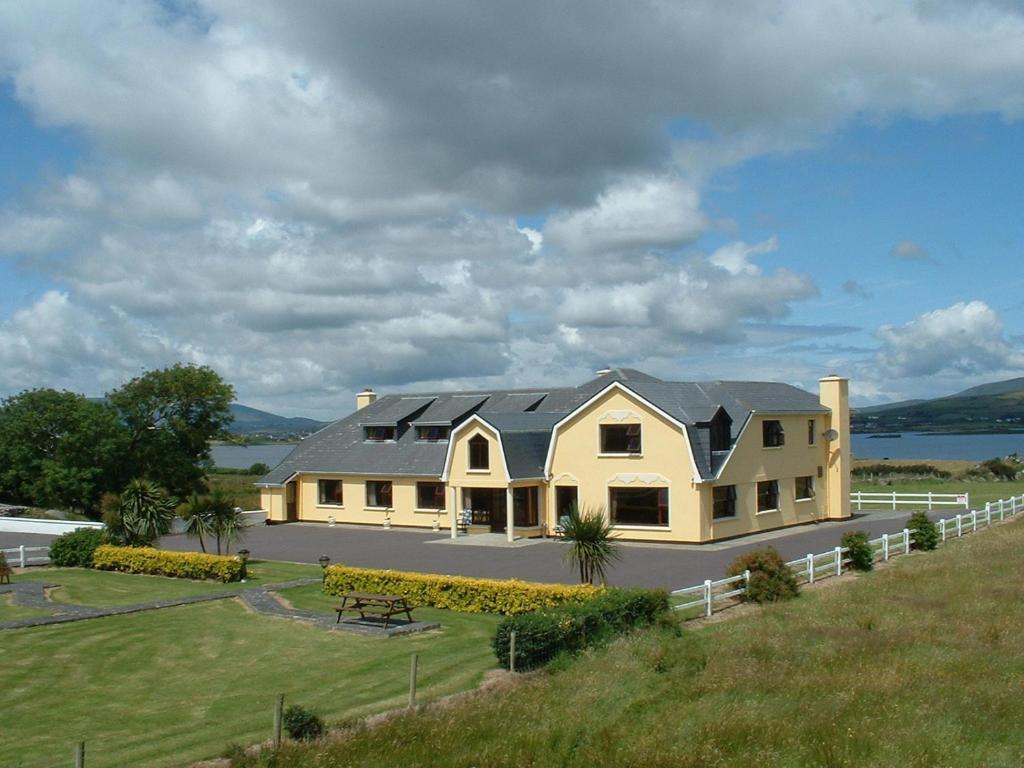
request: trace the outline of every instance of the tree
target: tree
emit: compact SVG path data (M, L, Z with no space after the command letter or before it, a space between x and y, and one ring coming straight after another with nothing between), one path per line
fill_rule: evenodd
M928 551L936 549L941 539L940 533L936 524L930 520L925 512L921 511L912 514L907 522L906 527L910 532L913 548Z
M107 509L104 518L110 538L129 546L152 546L158 538L170 532L175 512L174 500L155 484L147 480L132 480L118 498L116 506L112 505Z
M593 584L595 577L605 581L608 567L622 556L611 540L612 528L602 510L587 510L581 514L575 504L562 524L563 537L570 545L564 558L578 569L582 583Z
M202 552L207 552L204 537L209 537L215 535L215 523L211 508L210 497L193 493L186 502L179 508L178 513L186 523L186 535L198 538Z
M212 520L212 529L216 542L217 555L222 554L222 542L224 555L229 553L231 544L243 540L245 535L246 522L240 509L236 506L234 497L220 489L215 489L209 496L209 507Z
M26 390L0 403L0 493L6 500L36 506L51 506L83 512L97 517L102 493L119 489L125 478L121 457L129 437L116 412L103 402L91 401L75 393L50 389Z
M209 367L177 364L170 368L147 372L108 394L108 400L119 415L128 433L125 461L132 476L148 478L178 497L205 490L205 471L210 462L210 440L218 436L233 419L229 406L234 396L234 389Z

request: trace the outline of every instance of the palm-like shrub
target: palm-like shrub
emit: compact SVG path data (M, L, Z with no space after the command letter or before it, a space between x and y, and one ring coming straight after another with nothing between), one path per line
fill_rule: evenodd
M847 549L851 564L855 570L868 571L873 570L874 558L874 551L869 541L868 534L863 531L850 531L842 535L841 542L842 548Z
M940 534L937 525L929 519L926 512L914 512L908 520L906 528L910 531L913 549L928 551L936 549L940 540Z
M237 507L233 496L216 488L209 496L209 512L212 522L212 529L216 544L217 554L221 554L223 543L223 553L228 554L232 543L240 542L245 536L246 522L241 510Z
M760 603L776 602L796 597L799 591L795 575L777 551L771 547L765 547L741 555L735 559L728 571L729 576L738 576L749 570L750 574L746 584L745 600Z
M107 528L108 535L113 541L130 546L150 546L160 537L170 532L175 512L175 502L157 485L147 480L132 480L118 498L104 498L104 522Z
M564 558L577 568L580 576L581 583L593 584L596 577L604 583L609 566L621 556L611 538L612 528L602 510L586 510L581 513L577 507L573 506L562 524L563 538L570 544Z
M193 493L183 505L178 509L178 514L186 523L185 531L188 536L198 538L202 552L206 553L205 538L215 535L215 524L209 496Z

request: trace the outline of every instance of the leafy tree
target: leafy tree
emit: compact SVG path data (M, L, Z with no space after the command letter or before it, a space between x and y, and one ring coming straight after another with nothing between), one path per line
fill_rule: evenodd
M50 389L26 390L0 403L0 495L14 502L37 506L53 506L97 516L102 493L119 489L124 479L121 457L129 436L116 414L106 403L91 401L78 394Z
M128 433L125 459L132 476L150 479L176 496L184 497L193 492L205 492L205 468L210 464L210 441L221 433L233 418L229 406L234 396L234 389L209 367L177 364L170 368L147 372L108 394L108 400L119 415Z
M247 473L262 476L270 472L270 467L266 463L258 462L250 466Z
M785 563L778 551L771 547L764 547L743 554L737 557L730 566L727 572L729 576L738 576L749 570L750 574L745 586L744 600L760 603L776 602L796 597L799 591L797 580L791 569Z
M869 571L873 569L874 561L874 550L865 531L849 531L843 534L841 540L841 547L849 550L848 554L853 568L862 571Z
M105 511L104 520L109 535L112 539L128 546L151 546L160 537L170 532L175 510L174 501L165 492L149 480L132 480L118 498L116 506L110 504Z
M928 551L936 549L940 541L941 536L936 524L930 520L925 512L921 511L911 514L906 526L910 533L913 548Z
M574 505L562 525L563 537L570 545L564 558L578 569L582 583L593 584L595 577L605 581L607 570L614 561L618 560L621 556L611 539L612 527L601 510L588 510L581 513Z

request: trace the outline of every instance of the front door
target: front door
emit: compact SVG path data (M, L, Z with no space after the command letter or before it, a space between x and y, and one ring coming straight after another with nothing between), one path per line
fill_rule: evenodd
M491 532L505 532L507 523L506 514L506 493L504 489L482 488L466 488L463 492L464 506L472 510L472 524L477 525L489 525Z
M297 511L297 505L296 484L294 481L286 484L286 520L289 522L294 522L298 520Z

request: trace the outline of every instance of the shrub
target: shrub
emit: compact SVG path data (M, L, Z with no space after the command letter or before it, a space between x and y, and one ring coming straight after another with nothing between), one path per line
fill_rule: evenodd
M263 476L270 472L270 467L266 463L258 462L250 466L247 472L249 474Z
M106 538L103 530L96 528L80 528L73 531L63 534L54 540L50 546L50 560L52 565L63 567L76 567L89 568L93 567L93 558L95 550L104 543Z
M668 594L661 590L633 589L609 589L584 602L569 603L545 611L505 617L498 627L492 644L500 665L509 668L510 632L516 631L516 670L523 671L538 668L549 662L562 653L575 653L636 627L654 624L669 608Z
M748 552L736 558L728 570L728 575L732 576L741 575L749 569L750 573L743 599L758 603L777 602L795 597L799 591L795 576L776 549L769 547Z
M891 465L878 463L854 467L851 472L852 476L857 478L898 477L906 478L911 477L930 477L948 479L952 477L952 473L938 468L933 465L925 463L911 464L895 464Z
M997 479L1010 481L1015 479L1019 468L1015 463L999 458L995 458L982 462L979 466L980 469L990 474Z
M0 550L0 576L8 576L12 575L13 571L7 561L4 553Z
M306 741L320 738L324 732L324 723L320 717L299 705L291 705L284 710L282 724L289 737L294 740Z
M874 549L869 543L868 533L862 531L851 531L843 534L841 541L842 548L849 549L848 553L853 569L861 571L869 571L873 569L874 559Z
M406 598L414 605L429 606L470 613L522 614L556 606L568 602L579 602L600 593L599 589L589 585L570 586L532 583L515 580L496 580L361 568L336 565L328 567L324 583L324 592L334 595L356 591L400 595Z
M101 570L110 570L128 573L156 575L199 580L217 580L225 583L240 580L242 571L242 562L234 557L194 553L161 551L153 548L125 547L102 545L95 550L93 557L94 567Z
M915 512L910 517L906 526L910 532L912 548L927 551L936 549L940 540L940 535L937 525L929 519L925 512Z

